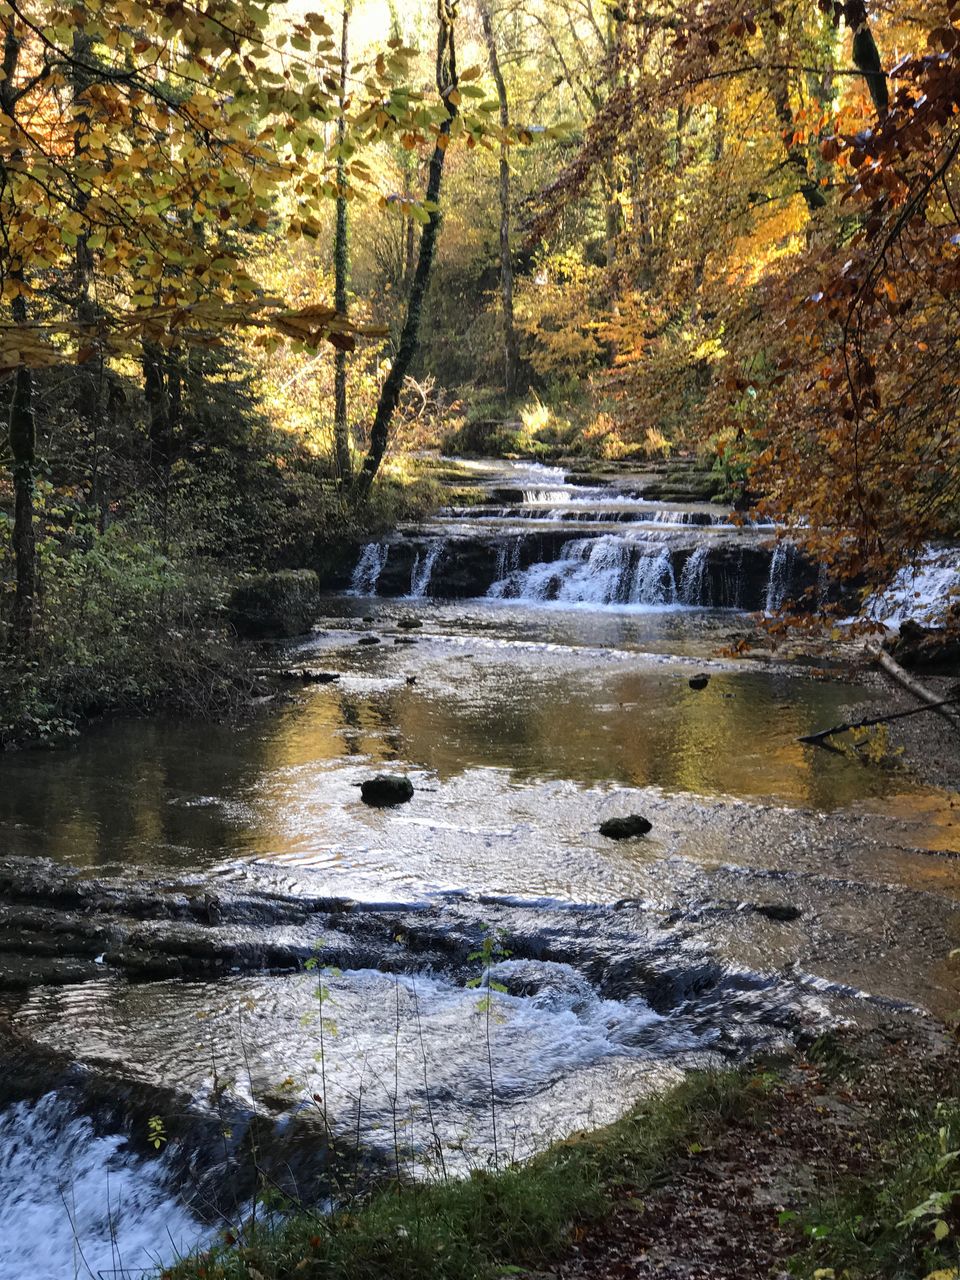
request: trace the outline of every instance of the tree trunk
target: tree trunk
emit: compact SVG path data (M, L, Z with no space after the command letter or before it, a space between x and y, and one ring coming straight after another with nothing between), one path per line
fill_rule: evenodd
M349 3L345 0L342 16L341 69L339 94L338 143L336 218L334 250L335 284L335 307L339 314L347 315L347 293L349 262L347 198L345 194L346 178L346 165L342 149L345 139L345 103L347 90ZM334 440L336 467L341 485L348 486L352 479L352 464L348 421L347 390L347 351L337 349L335 355L334 408Z
M142 365L144 380L144 393L148 410L148 461L161 478L171 464L172 441L171 410L166 377L166 358L162 349L155 343L145 340L143 344Z
M960 729L960 719L954 710L922 683L914 678L888 653L883 648L873 651L872 655L883 670L909 692L932 709L937 709L940 715L956 729Z
M28 652L32 645L35 619L36 585L36 558L34 516L34 504L36 461L36 434L33 404L33 372L28 366L21 365L17 370L11 406L9 433L15 501L13 540L16 580L13 640L21 652ZM13 301L13 314L17 324L25 324L27 319L26 304L20 295Z
M806 146L794 142L796 123L789 97L789 84L786 69L779 69L774 72L773 98L777 119L781 129L787 164L796 175L800 192L811 215L825 207L827 199L819 188L815 174L811 176Z
M102 347L96 328L100 312L93 289L95 262L87 231L79 235L75 250L74 275L75 310L81 345L87 352L85 360L77 368L74 405L79 422L86 425L90 452L87 505L97 528L102 530L103 514L106 504L103 462L103 406L105 379L105 365ZM74 115L74 156L79 159L85 154L90 127L87 94L94 81L93 41L81 26L73 35L73 58L68 75L73 97ZM76 197L78 209L83 213L88 203L88 196L79 190Z
M885 116L889 106L889 91L879 52L870 28L865 6L857 4L856 9L860 11L853 23L855 30L852 45L852 52L854 64L863 75L878 115L881 119Z
M457 76L455 42L455 5L447 0L438 0L438 39L436 69L436 82L447 112L431 159L425 198L431 208L428 221L421 232L418 257L397 353L382 387L371 431L369 449L353 489L359 502L366 500L387 448L390 425L398 404L403 383L418 349L422 309L431 271L441 219L437 206L441 188L445 156L452 122L457 113Z
M507 148L502 142L499 156L500 244L500 277L503 312L504 359L504 390L508 398L516 391L519 359L519 349L514 320L513 293L514 270L510 240L511 224L511 206L510 173ZM497 50L490 5L486 1L479 7L490 67L498 95L500 125L503 130L509 129L509 104Z
M13 642L21 652L28 652L33 644L36 606L37 582L34 506L36 466L36 433L33 400L34 381L32 369L22 363L16 370L9 420L9 439L14 497L13 545L16 583L13 626ZM19 63L20 46L12 15L4 26L2 73L0 84L0 108L9 119L14 119L17 102L14 77ZM26 325L28 318L26 303L22 291L12 301L12 316L17 325ZM23 263L19 261L9 272L9 279L22 287L24 283ZM0 180L7 181L5 158L0 155ZM9 158L18 162L22 157L18 150Z

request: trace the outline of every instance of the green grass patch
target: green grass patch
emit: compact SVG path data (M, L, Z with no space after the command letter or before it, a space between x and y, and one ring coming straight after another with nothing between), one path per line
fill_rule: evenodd
M462 1180L424 1184L393 1184L332 1215L298 1214L265 1225L245 1226L241 1240L179 1263L163 1272L165 1280L415 1280L479 1280L537 1264L558 1251L577 1227L603 1219L616 1188L625 1184L643 1193L665 1178L675 1157L736 1116L755 1108L766 1086L743 1073L696 1074L668 1092L640 1103L628 1116L608 1128L559 1143L534 1160L496 1172L479 1171Z

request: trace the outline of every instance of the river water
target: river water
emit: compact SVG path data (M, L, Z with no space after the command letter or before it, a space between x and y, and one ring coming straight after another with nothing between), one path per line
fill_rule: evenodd
M239 725L119 720L98 725L70 749L0 759L0 852L12 859L46 859L50 883L109 880L113 897L66 968L42 950L43 935L75 928L67 906L26 924L23 903L3 909L0 1020L22 1043L69 1065L67 1081L7 1090L0 1128L0 1273L5 1277L134 1276L216 1230L216 1212L240 1213L210 1190L238 1155L211 1156L198 1133L229 1104L232 1129L266 1124L271 1149L292 1168L285 1133L316 1150L326 1136L422 1177L523 1157L558 1135L613 1118L640 1094L706 1062L725 1061L848 1018L881 1018L894 1001L946 1012L957 1006L956 977L947 954L960 940L957 797L926 786L896 762L872 764L800 745L797 737L842 719L844 706L876 696L832 670L729 658L748 609L775 609L819 576L768 529L741 528L715 507L647 502L634 478L572 484L555 468L477 464L470 475L479 501L359 550L351 584L328 598L314 634L279 651L280 664L321 668L339 678L263 704ZM374 810L361 803L357 784L382 768L408 775L417 789L410 805ZM131 973L129 956L150 953L218 957L216 975L182 967ZM640 812L654 824L645 838L614 843L598 833L604 818ZM301 1160L297 1193L322 1201L332 1162ZM175 923L144 902L158 884L183 907ZM147 1115L163 1117L170 1139L155 1153L145 1140ZM137 1103L104 1105L101 1080L114 1095Z

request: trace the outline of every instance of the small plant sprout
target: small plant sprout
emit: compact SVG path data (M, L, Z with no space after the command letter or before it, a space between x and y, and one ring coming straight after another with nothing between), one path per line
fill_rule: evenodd
M163 1117L155 1115L148 1118L147 1123L147 1138L148 1142L155 1150L159 1151L168 1141Z

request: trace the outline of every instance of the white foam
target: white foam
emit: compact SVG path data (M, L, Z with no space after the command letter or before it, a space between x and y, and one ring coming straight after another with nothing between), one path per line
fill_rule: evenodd
M906 567L899 572L887 588L871 597L864 606L864 612L867 617L896 629L909 618L928 625L941 622L949 605L960 599L960 554L957 550L928 548L916 565Z
M517 599L538 602L557 601L565 604L670 606L677 604L677 590L669 550L665 545L646 545L613 535L572 540L564 545L558 560L534 563L524 570L512 569L492 584L487 594L493 599Z
M53 1092L34 1103L17 1103L0 1114L0 1202L4 1209L0 1224L0 1275L5 1280L73 1280L91 1276L109 1280L138 1280L190 1250L207 1233L165 1187L165 1159L145 1160L130 1154L121 1135L97 1136L89 1119L78 1116Z
M379 578L385 566L389 553L388 545L371 542L364 547L353 573L351 583L350 594L361 596L375 595Z

